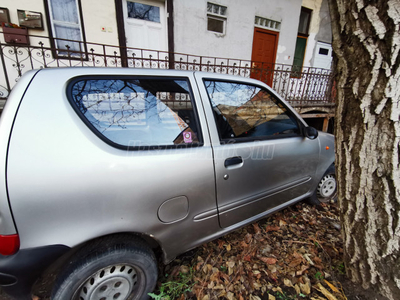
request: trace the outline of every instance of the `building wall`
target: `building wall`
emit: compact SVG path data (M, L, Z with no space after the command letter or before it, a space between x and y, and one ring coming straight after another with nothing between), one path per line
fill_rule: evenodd
M276 63L292 64L293 58L297 34L298 23L301 7L301 0L249 0L245 1L239 0L222 0L208 1L217 4L222 5L227 7L227 15L226 34L221 34L215 33L207 30L207 0L174 0L174 18L175 52L190 53L206 56L213 56L244 59L251 60L254 29L254 20L256 15L262 17L281 22L281 28L279 32L279 40Z
M296 41L301 5L313 10L307 47L303 66L312 66L313 57L317 41L331 42L330 21L327 0L220 0L208 0L213 3L222 5L227 7L227 21L225 34L219 34L207 30L207 0L174 0L174 17L175 51L185 53L208 56L251 60L254 29L254 19L255 15L281 22L276 62L284 64L292 64ZM107 44L118 46L117 22L115 8L115 0L81 0L86 40L88 42ZM2 0L1 6L9 9L11 22L18 24L17 9L24 9L42 13L44 30L29 29L29 35L49 36L44 5L44 0ZM31 38L31 46L38 42ZM0 39L4 40L2 34Z
M115 0L99 0L93 1L81 0L82 9L83 13L83 18L85 27L86 35L86 40L89 42L99 43L113 45L118 45L118 38L116 18L115 5ZM103 27L107 31L101 31Z
M114 0L99 0L93 1L81 0L86 39L87 42L107 44L118 46L118 39L115 6ZM44 30L28 29L29 35L48 36L49 32L46 17L44 0L2 0L0 6L8 9L9 11L11 23L18 24L17 9L25 10L29 10L42 13ZM31 44L36 46L35 39L30 39ZM101 31L103 26L105 28L105 32ZM2 41L4 41L2 34L1 36Z
M315 53L316 45L318 41L330 44L332 40L331 25L329 13L329 9L327 0L303 0L302 6L313 10L311 20L309 31L309 36L307 42L307 46L304 61L304 67L312 67L313 57Z
M18 25L17 9L29 10L31 11L38 12L42 13L43 24L44 30L39 30L31 29L27 32L32 35L44 36L48 36L47 24L45 15L45 11L44 4L43 0L18 0L18 2L14 0L2 0L0 6L4 8L8 8L9 12L10 22ZM0 36L1 42L5 42L2 34ZM31 40L31 44L34 44L36 42Z
M328 4L328 0L322 0L321 9L320 7L319 15L320 23L318 32L316 36L316 39L321 42L330 43L328 44L332 43L332 35L331 22L329 8Z

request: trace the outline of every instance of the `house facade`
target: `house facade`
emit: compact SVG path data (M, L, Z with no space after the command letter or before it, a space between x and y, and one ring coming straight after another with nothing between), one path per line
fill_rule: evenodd
M17 0L3 0L0 9L0 16L8 14L10 23L24 26L19 13L25 14L26 20L30 17L29 13L39 13L41 18L41 27L29 26L28 31L30 35L47 36L55 38L120 46L121 47L148 49L216 57L231 58L290 65L294 63L307 67L321 67L330 68L331 48L330 21L327 0L250 0L246 1L236 0ZM59 40L52 45L57 48L64 48L66 44ZM76 44L71 47L79 50Z
M329 70L331 65L331 28L327 0L111 0L3 0L0 5L0 23L3 23L0 39L3 58L0 62L0 66L8 76L17 78L30 68L76 65L94 65L104 55L103 66L152 67L152 60L157 59L156 67L182 68L197 65L199 70L216 71L231 67L225 72L261 79L279 91L286 90L284 97L288 100L298 99L301 93L314 100L327 95L327 85L320 87L320 77L314 75L306 77L302 75L305 69L310 73L310 68L321 68ZM15 82L12 78L6 83L0 78L0 98L5 98ZM14 30L12 23L25 29L15 29L24 33L27 37L5 33ZM40 47L52 50L39 52ZM176 63L186 61L185 67ZM34 56L32 48L39 49ZM146 65L145 59L151 59ZM142 58L140 63L136 58ZM282 82L286 85L283 89Z

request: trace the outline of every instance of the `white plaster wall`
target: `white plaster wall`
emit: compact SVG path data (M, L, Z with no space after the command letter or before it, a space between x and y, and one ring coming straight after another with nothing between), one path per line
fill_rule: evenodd
M116 18L115 3L115 0L81 0L82 9L83 13L83 20L85 28L86 40L90 42L113 45L119 46ZM102 27L106 28L106 32L101 31Z
M48 36L47 24L46 20L44 4L44 0L17 0L19 1L11 0L1 0L0 6L9 10L10 22L18 25L18 20L17 11L18 9L23 10L29 10L42 13L43 24L44 30L30 29L28 31L30 35ZM3 43L4 41L3 34L1 34L0 38ZM35 40L30 39L30 43L33 45L35 42Z
M320 16L320 12L322 0L303 0L302 6L307 8L312 9L312 13L310 26L309 31L309 36L307 42L307 46L303 66L306 67L312 67L313 56L315 52L315 49L317 41L316 37L320 29L320 25L321 21Z
M10 17L10 22L18 25L17 9L24 10L29 10L37 12L41 12L43 15L43 20L45 23L44 6L44 1L42 0L1 0L0 5L0 6L4 8L8 8ZM35 34L39 35L39 33L43 33L43 31L35 30L31 31L36 33ZM47 26L47 24L45 24L45 29Z
M307 47L303 66L311 66L316 40L320 24L319 14L322 0L216 0L210 0L210 2L227 6L227 21L226 34L222 35L207 31L207 0L174 0L174 17L175 51L178 52L198 55L251 60L254 29L254 19L256 15L281 22L276 63L292 64L296 40L300 10L302 5L313 10ZM114 45L118 45L118 39L115 8L114 0L81 0L85 30L86 41L90 42ZM29 34L44 36L48 36L47 24L43 0L2 0L1 6L9 9L11 22L18 24L17 9L23 9L41 12L43 16L44 30L29 29ZM35 45L35 39L31 39L31 44Z
M85 31L86 41L90 42L114 45L118 45L118 39L116 19L115 6L114 0L81 0ZM10 21L18 25L17 9L29 10L42 13L44 30L28 29L29 35L48 36L48 30L44 4L44 0L2 0L0 6L9 9ZM31 45L35 45L35 39L30 38ZM105 32L100 29L103 27L107 28ZM1 40L3 41L3 35L1 35Z
M8 8L10 17L10 22L18 25L17 9L28 10L42 13L43 24L44 30L34 29L28 29L30 45L32 45L29 52L27 48L19 47L16 53L14 46L10 44L3 46L5 65L0 60L0 69L6 68L8 81L11 88L15 85L20 75L33 68L37 69L43 67L44 60L48 66L68 66L70 62L61 60L55 61L50 51L45 50L45 56L42 55L39 42L43 43L45 48L50 47L50 42L48 38L32 37L35 36L41 36L48 37L49 33L47 23L45 9L43 0L1 0L0 7ZM114 0L82 0L82 7L86 40L87 42L107 44L118 46L118 38ZM0 72L0 96L5 97L8 95L6 78ZM103 47L88 44L88 51L92 48L97 52L102 53ZM117 48L108 47L107 52L109 55L113 55L114 51L119 52ZM4 37L0 26L0 41L4 43ZM17 66L17 60L21 62L18 70ZM102 26L106 28L105 32L101 31ZM34 50L35 46L38 49Z
M175 52L188 53L206 56L213 56L251 60L254 29L254 19L256 15L281 22L281 28L279 34L278 53L276 63L292 64L293 58L297 34L298 24L302 1L300 0L249 0L245 1L239 0L221 0L209 1L213 3L227 6L227 21L226 34L222 35L207 31L207 0L174 0L174 18Z

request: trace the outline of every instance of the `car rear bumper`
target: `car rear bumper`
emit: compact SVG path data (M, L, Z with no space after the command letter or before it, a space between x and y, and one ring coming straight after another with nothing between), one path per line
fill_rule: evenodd
M38 277L56 260L71 248L61 245L52 245L49 246L19 250L16 254L8 256L0 256L0 285L5 292L16 299L21 300L31 300L31 288Z

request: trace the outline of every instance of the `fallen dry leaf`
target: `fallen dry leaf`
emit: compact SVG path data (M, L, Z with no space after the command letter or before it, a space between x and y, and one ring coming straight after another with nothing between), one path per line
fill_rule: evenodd
M275 231L276 231L280 230L280 227L276 226L267 226L265 229L266 232Z
M245 241L241 241L240 246L244 248L247 248L248 246L248 245Z
M296 293L297 295L301 293L300 287L296 284L295 286L294 284L294 287L296 291Z
M180 268L180 272L183 274L185 274L189 273L190 269L188 266L184 265L183 264Z
M247 255L243 257L244 262L245 261L249 261L250 263L251 259L251 256L249 255Z
M244 239L244 241L248 244L251 242L252 238L252 234L248 233L247 233Z
M261 283L257 282L254 282L253 285L254 286L256 290L258 290L262 287Z
M300 288L302 292L303 293L307 295L309 295L311 292L311 288L309 284L308 283L307 281L305 284L300 283Z
M319 265L322 264L322 260L317 256L316 255L313 259L314 263L319 264Z
M275 296L274 296L270 294L268 296L268 300L276 300Z
M301 255L303 254L299 254L296 250L293 254L293 258L294 256L295 258L304 260L303 256ZM303 246L302 249L299 249L303 251L305 250Z
M212 288L215 290L224 290L224 285L223 284L219 284L217 285L216 285Z
M254 229L256 234L261 233L261 230L258 224L259 223L256 223L252 224L252 225Z
M228 292L226 295L226 298L229 300L234 300L235 298L234 299L234 294L232 292Z
M336 293L340 293L340 291L332 284L326 280L323 281L329 286L332 291Z
M298 258L293 260L292 260L289 265L289 267L293 268L299 265L303 262L303 259L302 258Z
M293 286L292 282L288 279L285 278L284 281L284 285L288 287L293 287Z
M319 284L317 285L320 292L329 300L338 300L335 296L330 293L325 287L323 287L321 283L317 283Z
M304 259L305 257L307 261L312 265L314 265L314 263L309 256L311 255L307 254L304 254Z
M309 269L309 266L305 265L302 265L300 270L296 271L296 275L299 276L303 275L304 272Z
M277 259L269 257L260 257L259 259L268 265L271 265L276 264L277 260Z
M183 292L186 299L209 300L213 299L244 300L257 300L261 299L276 300L275 295L286 293L288 299L336 300L346 299L343 293L336 293L337 289L328 277L327 270L334 279L333 267L342 263L343 251L342 239L339 232L332 226L326 226L326 222L320 222L325 218L338 221L338 208L336 204L323 206L322 211L302 203L281 211L272 216L233 232L222 238L203 245L192 252L194 254L185 254L164 267L164 276L160 276L158 287L171 280L179 282L181 278L178 272L194 276L188 284L195 283L190 292ZM321 282L325 287L325 291L316 285L320 282L319 271L326 280ZM309 224L314 219L314 225ZM322 244L324 252L320 250Z
M284 220L280 220L279 222L279 226L286 226L287 224Z

